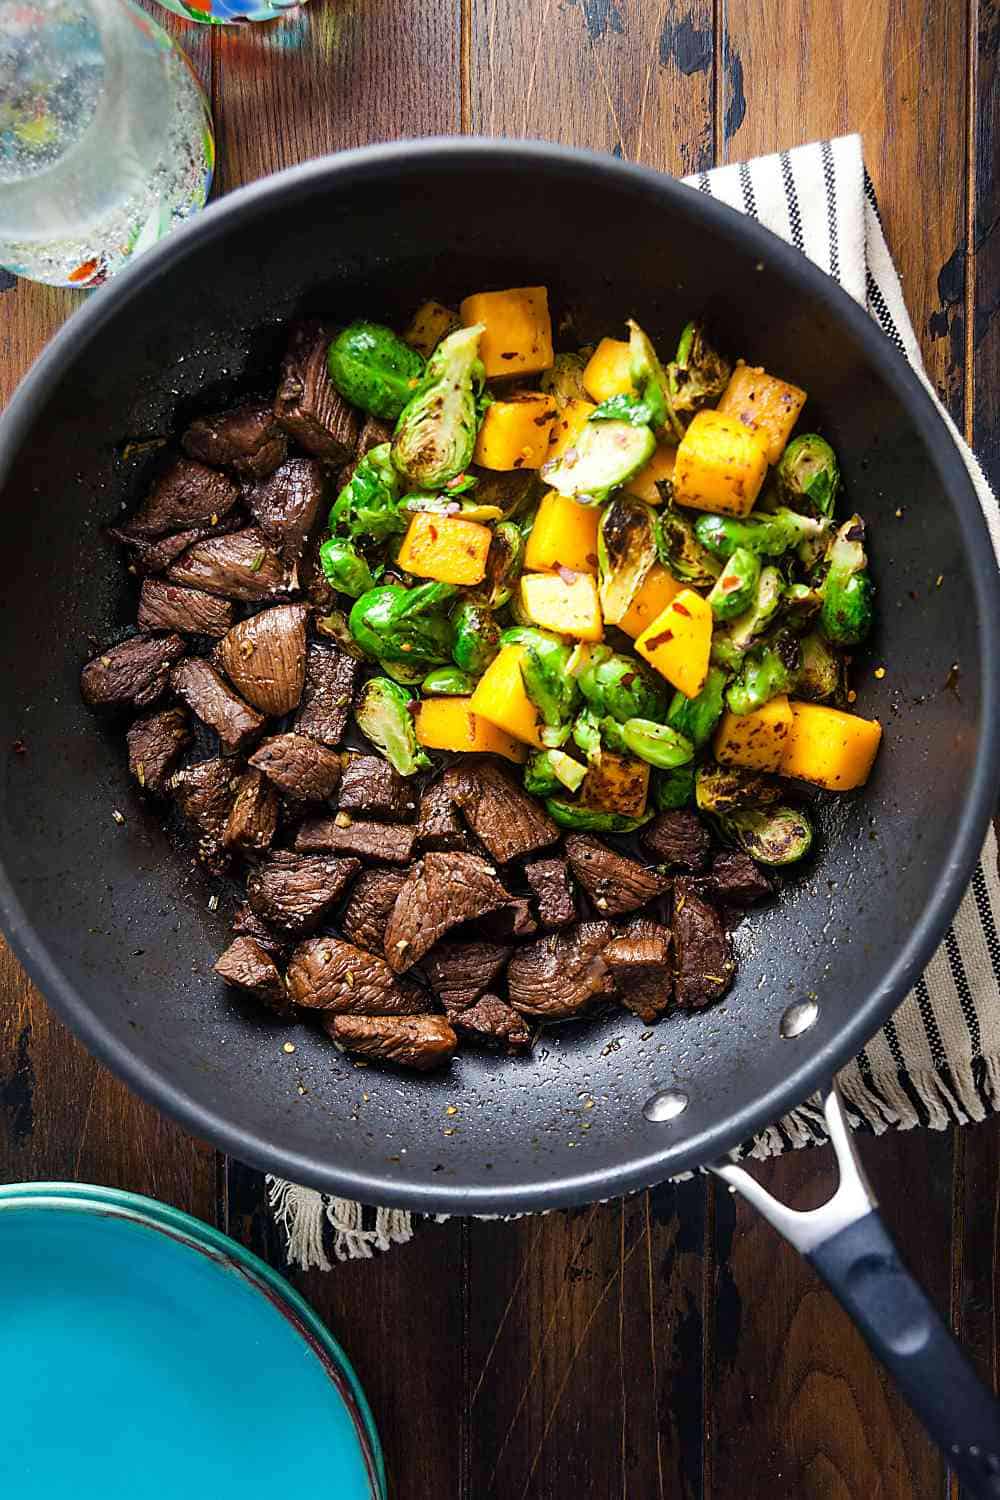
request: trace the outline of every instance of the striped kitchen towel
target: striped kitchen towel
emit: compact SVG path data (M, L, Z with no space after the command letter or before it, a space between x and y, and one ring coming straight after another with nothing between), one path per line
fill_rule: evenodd
M941 946L900 1009L838 1078L852 1125L877 1132L923 1125L934 1129L981 1120L1000 1108L1000 897L996 840L991 832L971 885ZM864 167L860 135L850 135L688 177L687 184L751 216L811 258L865 308L917 371L938 405L967 466L981 502L1000 564L1000 510L979 466L930 387L883 232L873 186ZM269 1201L286 1236L290 1262L329 1269L331 1259L364 1257L412 1237L411 1217L406 1212L366 1207L269 1177ZM762 1133L743 1153L763 1157L823 1140L825 1131L821 1107L812 1100Z

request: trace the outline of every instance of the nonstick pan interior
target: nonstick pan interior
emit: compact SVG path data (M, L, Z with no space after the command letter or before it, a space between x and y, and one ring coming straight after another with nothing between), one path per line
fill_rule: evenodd
M0 658L0 718L6 734L0 781L0 906L13 943L51 1002L104 1060L197 1133L270 1170L367 1199L449 1211L524 1210L612 1195L712 1157L799 1100L870 1035L927 958L959 898L984 829L996 772L997 599L988 539L964 470L920 385L862 312L791 249L721 206L652 174L578 152L458 141L374 149L306 167L232 196L96 295L44 356L0 427L4 530ZM857 672L858 710L884 721L886 742L870 787L823 813L820 855L772 907L750 915L738 931L739 980L722 1005L648 1029L626 1013L548 1031L528 1061L461 1054L447 1074L421 1079L356 1067L310 1027L271 1022L226 992L210 969L227 940L232 901L179 854L128 778L120 724L95 718L78 700L79 665L134 620L133 589L101 530L138 496L145 460L131 448L242 392L272 389L286 320L297 314L406 316L421 296L543 282L579 338L617 330L632 315L668 344L689 315L706 312L726 346L808 388L808 419L838 447L849 502L867 517L879 593L878 631ZM816 1027L792 1042L778 1038L785 1007L808 996L820 1005ZM644 1119L643 1102L665 1086L684 1090L689 1107L668 1125Z

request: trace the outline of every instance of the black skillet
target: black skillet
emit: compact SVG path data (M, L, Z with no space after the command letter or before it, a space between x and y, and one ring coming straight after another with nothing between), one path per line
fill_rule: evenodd
M655 173L552 146L449 140L373 148L306 165L229 196L93 296L47 349L0 423L3 524L0 708L4 737L0 799L0 914L15 949L54 1006L96 1054L151 1100L224 1150L276 1173L372 1202L454 1213L531 1211L611 1197L718 1158L826 1082L864 1044L907 991L941 938L971 874L991 812L997 780L1000 589L986 528L963 464L919 381L862 310L798 253L733 211ZM858 710L884 721L886 743L869 787L824 814L820 856L772 908L750 916L738 932L740 978L726 1002L701 1014L671 1017L651 1033L625 1014L548 1033L529 1061L463 1055L444 1077L418 1079L354 1067L308 1027L281 1028L238 1004L209 972L226 939L228 898L210 911L211 883L179 862L159 818L129 784L119 724L99 722L78 700L79 664L134 619L134 598L100 529L137 498L144 462L126 445L163 434L239 392L271 388L287 319L297 314L406 316L420 296L544 282L579 340L618 329L631 314L666 343L693 312L706 313L728 345L809 389L808 422L830 436L842 459L848 498L868 519L880 596L877 635L857 670ZM895 1371L975 1494L1000 1493L1000 1427L995 1408L899 1266L857 1183L817 1226L785 1221ZM805 1030L781 1023L790 1006L811 999Z

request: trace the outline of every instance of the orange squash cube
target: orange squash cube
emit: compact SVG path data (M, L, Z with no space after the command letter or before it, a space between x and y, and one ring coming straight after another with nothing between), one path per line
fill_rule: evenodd
M807 397L806 391L767 374L762 368L740 364L735 368L716 410L734 418L755 433L764 448L769 464L774 465L778 462Z
M481 423L472 460L484 468L502 471L539 468L550 455L550 436L556 416L554 400L545 393L517 393L506 400L494 400L487 409Z
M595 642L603 639L603 622L596 581L591 574L581 573L565 576L559 573L524 573L521 580L521 602L524 612L532 622L540 627L581 640Z
M527 542L525 556L525 568L530 571L551 571L564 567L575 572L596 574L598 569L598 532L601 515L600 508L583 506L550 490L542 497Z
M618 623L618 628L633 638L638 637L667 607L677 595L684 590L685 585L674 578L670 572L657 562L651 567L638 591L633 597L628 610Z
M427 360L443 337L460 327L459 317L453 310L434 300L427 300L417 309L409 326L402 336L404 341Z
M470 295L461 302L460 312L463 325L485 324L478 349L488 378L534 374L549 368L553 362L552 330L545 287L533 286Z
M869 777L882 737L881 723L821 704L792 700L789 705L792 717L780 766L781 774L809 782L832 791L845 791L863 785Z
M484 576L492 534L487 526L458 517L423 512L414 515L399 552L398 561L401 568L418 577L433 579L446 583L469 586L481 582Z
M631 817L640 817L646 810L650 772L649 763L634 757L622 756L604 751L598 762L589 769L580 789L579 800L584 807Z
M677 447L661 443L657 447L649 461L627 484L627 491L653 506L661 504L662 498L657 487L657 482L669 479L673 476L677 455Z
M484 673L469 701L469 709L518 741L542 749L540 714L527 695L521 670L524 646L511 645L503 648Z
M767 458L763 447L754 434L735 417L711 410L702 410L693 417L677 450L673 476L674 499L678 505L709 512L745 516L750 512L763 484L767 471Z
M628 342L603 337L583 372L582 383L595 402L600 403L615 395L631 393L634 389L631 376L631 363L630 346Z
M463 752L494 753L521 764L527 759L528 747L470 709L471 698L455 697L440 697L421 700L416 712L416 734L419 743L427 748Z
M682 589L636 640L635 650L676 688L689 698L695 698L705 684L710 658L713 617L708 601L690 589Z
M760 709L745 715L736 715L726 710L716 733L713 747L716 759L722 764L731 764L747 769L777 773L782 767L792 723L792 714L787 697L780 695L770 700Z

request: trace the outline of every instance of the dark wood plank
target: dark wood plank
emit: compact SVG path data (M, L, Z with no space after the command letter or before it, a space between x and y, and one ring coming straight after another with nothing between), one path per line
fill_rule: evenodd
M972 207L973 254L969 287L975 301L969 350L975 381L971 435L994 490L1000 491L1000 426L996 419L996 392L1000 369L1000 151L1000 3L996 0L982 0L973 10L978 12L972 155L974 170L974 199Z

